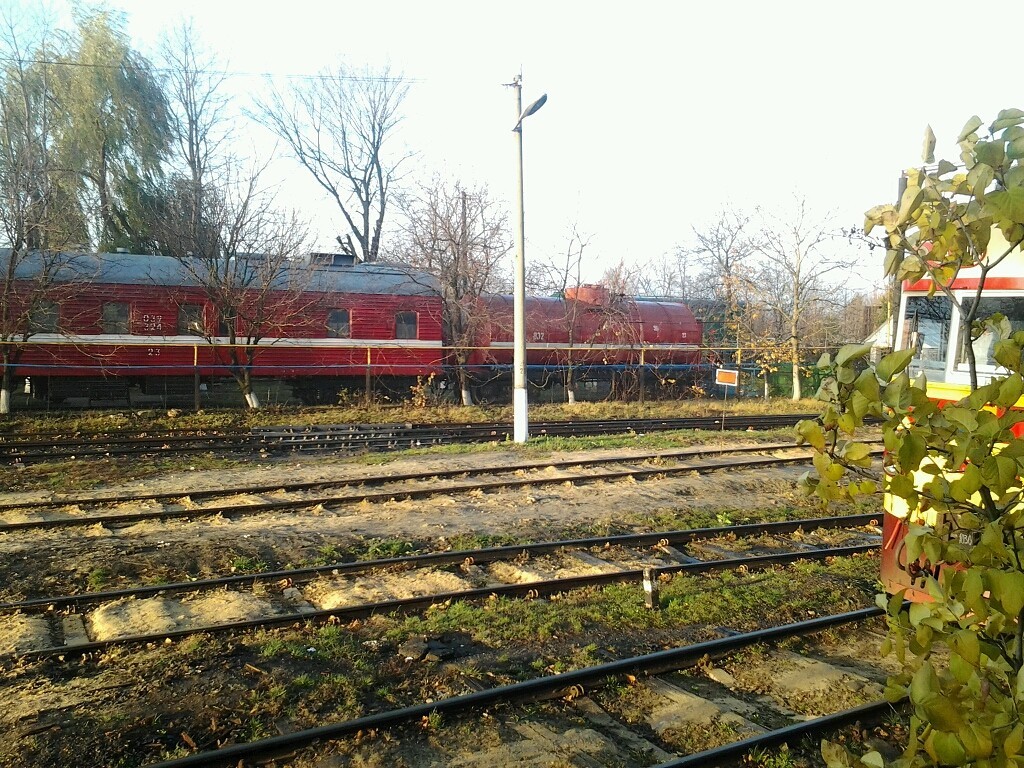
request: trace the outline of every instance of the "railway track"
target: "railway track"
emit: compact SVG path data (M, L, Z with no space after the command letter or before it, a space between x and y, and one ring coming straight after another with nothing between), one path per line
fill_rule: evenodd
M851 657L814 646L800 652L769 647L784 639L873 620L878 611L866 610L738 635L722 625L718 639L609 661L564 673L546 675L508 683L508 675L485 676L471 655L442 662L414 658L406 663L435 670L447 694L422 701L400 696L395 709L369 694L363 718L304 720L302 730L283 724L267 739L222 726L223 699L204 710L209 733L200 713L186 733L171 726L174 709L155 716L153 736L135 752L141 764L160 759L159 766L224 765L296 759L300 765L320 764L322 750L341 749L341 765L365 742L364 755L389 763L388 749L403 745L393 756L411 765L569 764L587 766L716 765L738 760L749 751L887 715L888 704L862 704L880 683ZM210 647L210 666L231 665L235 653L277 637L306 649L305 633L333 630L355 645L373 643L373 617L447 610L461 602L475 603L478 611L500 597L562 605L563 600L593 599L600 594L576 590L606 586L658 604L658 589L677 577L738 570L741 583L785 577L753 573L801 560L829 560L869 553L880 545L875 515L570 540L354 562L60 596L42 585L25 600L0 604L5 628L25 627L24 641L0 650L10 675L73 676L109 668L116 674L104 685L120 686L116 671L122 663L147 669L165 650ZM111 526L126 504L159 505L173 516L246 513L267 493L277 496L264 511L298 512L327 500L389 500L542 484L636 478L806 461L806 454L790 445L743 446L745 453L785 450L785 456L714 456L737 450L696 448L579 460L538 461L481 469L479 477L464 469L297 483L129 495L92 494L6 503L0 516L20 525L19 514L92 519ZM784 678L833 680L825 694L841 710L820 718L770 691L752 691L738 668L764 680ZM288 681L289 657L265 658L255 650L244 652L250 674ZM478 730L488 734L482 742L419 762L410 759L404 745L418 741L423 754ZM736 735L737 743L687 747L676 736L686 730ZM36 733L73 715L70 707L19 727L17 732ZM841 634L875 643L871 630L850 630ZM733 662L730 655L756 645L763 649ZM577 745L564 742L563 734L587 733ZM713 711L711 727L690 715ZM855 697L839 684L848 678L857 686ZM189 685L203 685L200 663ZM826 571L829 582L851 566ZM652 647L626 642L631 654ZM5 531L17 537L31 525Z
M501 686L479 687L459 695L243 743L236 743L153 764L150 768L195 768L292 759L314 744L370 734L368 748L386 759L387 744L376 745L374 735L389 729L406 729L398 735L402 743L425 739L410 727L440 721L433 743L443 742L446 728L468 719L474 729L504 732L506 740L475 756L448 763L468 768L519 763L638 767L657 761L657 768L724 765L739 760L753 750L795 744L804 737L822 737L844 727L876 723L892 714L894 706L882 698L884 674L850 657L843 651L881 639L861 626L881 615L881 609L870 607L673 648ZM722 668L737 654L757 647L768 649L749 673L767 674L786 669L786 680L765 692L751 691ZM790 708L786 699L817 690L813 675L827 677L832 702L857 699L869 701L814 718ZM681 733L695 730L730 731L734 739L686 755L671 749ZM847 637L843 647L809 643L798 652L779 649L778 643L840 628ZM625 712L604 689L624 684L642 691L649 711ZM432 751L443 760L445 751L435 746ZM707 675L689 673L700 666ZM542 710L536 702L549 702Z
M64 459L186 454L212 451L228 453L261 453L330 451L345 452L395 450L456 443L505 441L511 439L511 427L506 423L471 423L467 424L374 424L261 427L246 431L199 434L190 431L123 433L84 436L57 433L0 435L0 461L22 465ZM531 426L531 436L585 436L679 430L768 430L788 427L805 418L815 418L816 414L792 414L788 415L745 415L688 418L535 422Z
M498 597L536 598L574 589L620 583L643 583L647 590L657 589L659 581L677 574L708 573L739 568L753 570L805 560L819 560L867 553L879 547L877 515L848 516L547 542L473 550L441 552L371 561L350 562L102 592L44 596L0 604L0 611L24 627L21 634L33 648L12 648L15 654L28 659L98 652L115 645L161 642L203 633L239 631L304 622L349 621L381 613L417 611L439 604ZM217 593L207 605L202 595ZM381 599L364 599L369 592ZM149 631L137 630L148 621ZM231 620L232 611L243 616Z
M812 457L808 451L782 443L717 449L695 448L581 459L534 461L507 466L362 477L333 482L318 482L255 487L114 496L90 496L5 503L0 509L0 533L74 527L128 525L148 520L191 519L215 516L231 517L269 513L294 513L311 509L372 502L424 499L441 494L487 492L522 487L569 483L582 484L631 478L637 480L687 473L770 466L806 462ZM154 509L91 514L81 511L101 505L115 506L160 502ZM233 503L196 504L200 502L247 494L250 498ZM269 501L260 495L272 492L290 494L294 497ZM337 488L353 488L348 493L315 494L310 492ZM776 455L726 455L770 451ZM612 463L622 467L600 469ZM28 519L10 520L14 514Z

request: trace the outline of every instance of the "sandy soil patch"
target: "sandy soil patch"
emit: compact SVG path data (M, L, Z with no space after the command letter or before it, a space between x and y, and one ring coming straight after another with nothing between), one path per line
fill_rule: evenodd
M308 601L326 610L346 606L377 602L473 589L478 585L469 580L447 572L431 570L420 570L409 573L383 573L370 577L345 578L318 580L303 588L302 593Z
M178 600L170 598L126 599L104 605L92 613L87 620L92 638L96 641L104 641L142 634L155 634L209 625L256 619L270 615L277 615L284 612L267 601L251 594L236 592L214 592L201 595L191 600Z
M52 645L48 620L45 616L16 614L3 616L0 622L0 654L19 653L46 648Z

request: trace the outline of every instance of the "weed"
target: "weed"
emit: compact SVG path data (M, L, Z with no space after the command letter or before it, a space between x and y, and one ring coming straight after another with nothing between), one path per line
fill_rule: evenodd
M777 753L766 749L756 748L751 751L746 764L760 768L794 768L796 764L786 745L782 745Z
M311 688L315 686L315 682L312 676L308 674L302 674L293 679L292 684L296 689L302 690Z
M88 584L92 589L97 590L101 588L108 583L111 577L111 573L107 568L99 567L90 572L88 579Z
M373 560L393 558L408 555L416 551L412 543L407 541L392 539L375 539L370 541L364 553L358 559L365 560Z
M231 571L234 573L240 573L245 574L252 573L256 573L267 570L268 566L263 560L258 557L239 555L231 560Z

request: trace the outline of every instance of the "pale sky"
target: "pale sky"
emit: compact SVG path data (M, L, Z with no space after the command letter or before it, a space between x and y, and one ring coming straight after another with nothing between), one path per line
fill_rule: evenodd
M406 103L402 139L417 154L413 172L424 178L436 171L469 184L483 183L511 208L515 185L513 91L501 86L522 71L524 104L546 91L548 104L524 123L527 259L561 253L571 224L592 237L590 279L620 260L645 262L673 249L725 206L778 208L802 194L821 212L833 211L837 226L861 225L865 209L894 198L899 171L919 162L923 131L930 122L938 138L938 156L957 160L956 134L973 113L989 124L1001 107L1024 107L1019 77L1019 52L1004 34L1022 28L1024 5L1009 3L989 8L958 2L681 2L463 2L303 2L237 2L225 0L115 0L109 5L126 10L135 47L145 53L163 30L190 16L204 41L236 73L312 74L340 59L351 65L390 66L415 82ZM300 167L278 163L285 203L317 211L318 190ZM265 151L272 145L263 129L240 118L234 136ZM315 216L326 248L343 224L328 205ZM880 254L864 251L857 277L880 281ZM259 77L230 77L231 87L241 93L263 86Z

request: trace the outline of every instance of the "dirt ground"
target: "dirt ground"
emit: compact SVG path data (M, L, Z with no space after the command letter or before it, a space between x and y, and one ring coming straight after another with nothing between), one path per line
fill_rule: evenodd
M303 512L145 522L127 526L0 534L0 599L14 600L73 591L93 591L222 575L234 569L265 570L323 561L337 551L372 542L408 542L439 549L464 537L514 537L520 540L541 540L583 533L664 529L664 521L688 516L694 527L746 521L745 514L816 517L821 513L795 486L804 466L659 476L648 480L555 485L370 504L358 503ZM262 679L270 662L238 647L230 638L196 641L209 644L210 668L193 656L171 662L157 656L157 650L115 652L99 660L96 669L83 662L83 675L56 665L12 669L0 692L0 728L37 745L33 754L74 764L74 754L111 755L104 732L134 743L134 750L148 751L158 724L159 743L178 744L177 730L207 728L210 740L222 733L236 739L262 735L217 715L205 726L190 711L239 712L247 706L254 680ZM477 453L407 457L377 465L318 457L271 461L242 469L186 472L99 489L89 493L171 492L280 483L363 478L411 472L512 465L524 461L513 449ZM193 614L246 617L262 611L258 598L215 592L194 601L171 599L159 604L159 615L138 617L126 601L109 604L87 619L92 633L112 637L130 630L135 620L171 625ZM0 625L0 646L27 649L40 646L40 617L8 615ZM123 721L77 713L119 699L123 687L139 698ZM0 494L0 502L47 498L45 493ZM335 719L353 716L333 699L324 709ZM400 664L387 656L379 675L388 680L389 665ZM167 716L145 714L180 710L173 728ZM0 765L22 765L7 754ZM45 729L67 728L66 737ZM312 708L304 717L326 716ZM395 666L396 680L408 671ZM306 670L296 666L290 680ZM252 703L254 713L267 705ZM574 458L560 453L551 460Z
M512 536L523 541L574 535L576 529L599 534L659 528L658 517L703 512L707 525L725 525L745 509L805 508L809 517L819 512L794 486L804 467L786 467L673 475L636 482L631 480L577 484L569 482L490 493L474 492L414 500L346 504L309 511L145 522L112 529L104 526L0 535L0 599L16 600L71 591L88 591L223 575L251 563L249 570L266 570L331 561L329 554L370 540L428 542L432 548L445 548L445 542L462 537ZM378 466L320 458L268 462L251 468L187 472L91 491L96 494L193 491L204 489L374 477L420 471L505 466L523 462L515 452L493 452L404 458ZM0 494L0 501L43 499L46 493ZM559 471L552 467L540 470L541 475L554 475ZM557 460L573 459L573 454L559 454ZM639 453L616 449L615 455ZM260 496L273 501L273 491Z

